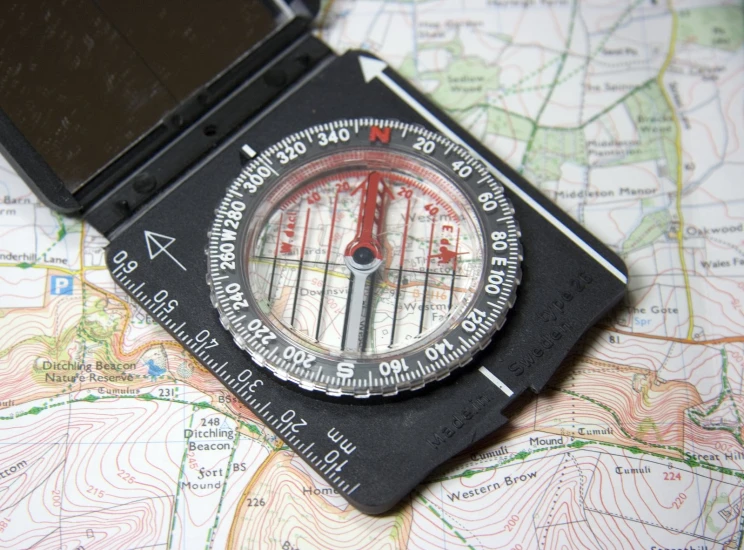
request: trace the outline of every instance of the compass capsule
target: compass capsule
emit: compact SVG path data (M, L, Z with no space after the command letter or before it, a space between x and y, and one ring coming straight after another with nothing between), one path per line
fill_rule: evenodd
M333 395L388 395L421 387L468 363L502 325L515 299L522 254L514 211L496 177L465 149L442 136L411 124L363 119L339 121L303 130L266 149L244 168L239 177L229 185L210 231L208 282L223 323L255 361L285 380Z

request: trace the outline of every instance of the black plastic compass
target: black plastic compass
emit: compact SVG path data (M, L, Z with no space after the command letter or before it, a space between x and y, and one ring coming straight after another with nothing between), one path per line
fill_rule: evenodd
M506 423L502 410L526 390L539 391L584 332L624 296L626 269L618 258L369 52L350 52L338 57L306 32L309 18L279 10L276 31L217 79L226 90L213 100L180 105L166 118L175 138L151 133L95 173L85 185L69 186L33 144L33 133L3 103L3 147L45 200L60 209L79 212L109 237L108 264L117 282L343 496L364 512L377 513L390 509L440 464Z

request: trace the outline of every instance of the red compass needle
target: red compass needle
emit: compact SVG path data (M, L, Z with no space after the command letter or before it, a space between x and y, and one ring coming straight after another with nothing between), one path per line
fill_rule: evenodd
M383 178L379 172L372 172L364 183L359 186L353 191L352 195L356 194L360 189L364 189L360 205L360 220L355 237L347 246L345 250L345 256L352 256L360 249L365 248L372 252L374 258L381 259L382 255L381 245L375 233L375 226L381 224L381 219L377 218L378 210L378 198L382 204L384 197L380 198L380 190Z
M382 224L384 213L385 194L391 194L384 184L381 173L372 171L365 182L355 189L353 194L363 189L360 205L360 218L355 236L345 249L344 260L351 273L351 281L346 315L343 345L345 349L356 352L363 350L366 331L363 316L367 283L382 263L382 249L377 233Z

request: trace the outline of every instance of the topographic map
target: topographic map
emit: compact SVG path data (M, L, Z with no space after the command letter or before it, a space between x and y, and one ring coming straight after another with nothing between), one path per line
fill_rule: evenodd
M744 487L744 146L744 10L741 3L705 0L538 0L366 1L338 0L324 5L318 33L339 51L360 46L380 55L623 257L631 272L627 301L591 331L542 395L525 399L510 411L511 423L431 475L402 505L382 517L367 516L350 507L120 290L103 265L105 240L88 226L44 208L4 162L0 173L0 547L18 549L237 549L484 548L517 550L570 548L707 550L742 547Z

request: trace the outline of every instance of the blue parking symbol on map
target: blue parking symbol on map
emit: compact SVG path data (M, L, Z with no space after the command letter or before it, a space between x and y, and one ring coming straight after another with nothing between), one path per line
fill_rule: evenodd
M73 295L73 276L59 276L53 275L51 278L51 291L50 291L52 295Z

